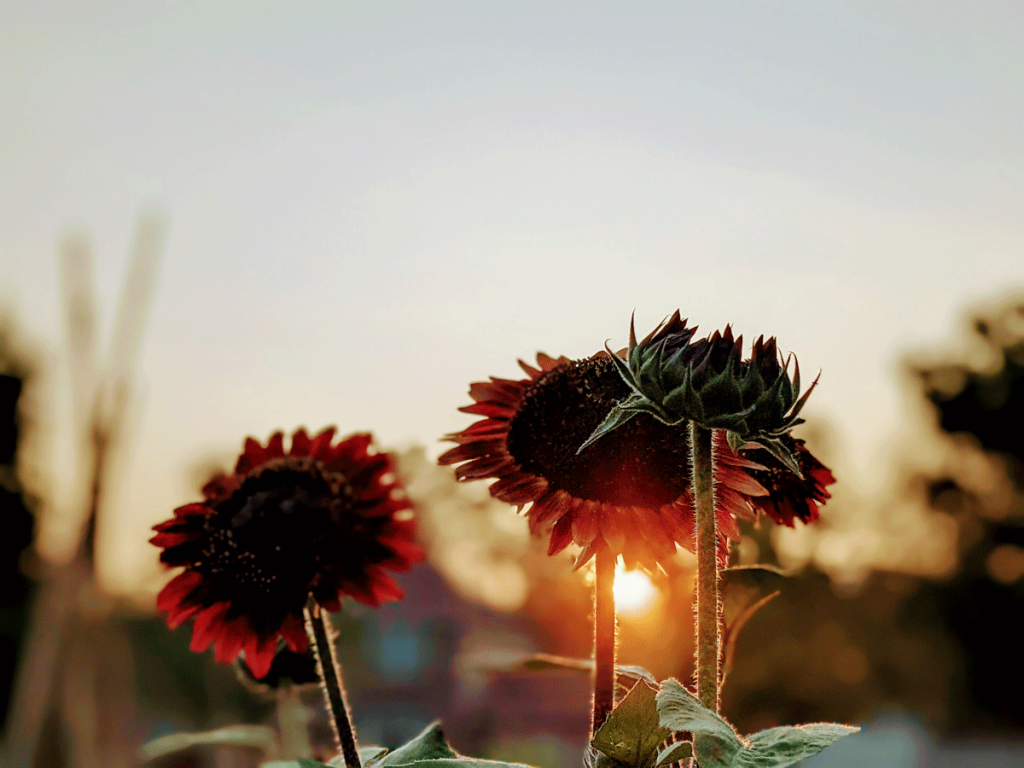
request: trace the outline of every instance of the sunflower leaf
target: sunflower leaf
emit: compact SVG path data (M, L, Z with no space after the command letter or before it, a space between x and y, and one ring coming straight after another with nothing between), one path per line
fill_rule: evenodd
M659 746L670 734L670 730L660 724L655 689L640 680L615 708L595 734L592 745L624 768L653 768Z
M447 743L439 721L435 721L424 729L420 734L407 743L369 763L367 766L388 766L409 765L422 760L435 760L460 757Z
M655 761L655 768L675 762L681 761L692 756L692 745L688 742L679 742L670 744L659 753Z
M808 725L779 727L759 732L748 737L749 745L739 753L731 764L729 768L785 768L817 753L844 736L860 731L859 727L828 723L817 723Z
M154 739L142 745L139 750L140 756L144 762L153 760L198 746L230 746L254 748L261 750L266 757L273 758L278 754L278 741L276 731L268 726L254 725L235 725L202 732L186 732L176 733Z
M671 678L664 681L655 699L662 726L672 731L690 731L694 738L694 750L702 768L730 768L733 759L744 746L732 726L716 713L706 708L679 682Z
M358 749L360 762L365 766L374 762L375 760L379 762L389 751L387 748L379 746L365 746ZM331 761L330 765L338 765L344 767L344 757L340 755Z
M496 768L533 768L523 764L479 759L461 756L451 758L423 759L401 764L383 763L373 763L362 768L377 768L377 766L388 766L395 765L404 768L466 768L474 765L483 767Z

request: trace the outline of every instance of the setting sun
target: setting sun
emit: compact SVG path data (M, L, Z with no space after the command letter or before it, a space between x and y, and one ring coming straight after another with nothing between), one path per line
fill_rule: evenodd
M646 574L639 570L626 571L620 561L616 566L615 581L613 586L616 608L620 614L629 615L640 615L647 611L657 595L657 589Z

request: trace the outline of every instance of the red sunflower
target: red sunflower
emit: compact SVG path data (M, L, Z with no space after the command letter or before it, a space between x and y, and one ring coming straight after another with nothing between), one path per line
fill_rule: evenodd
M439 457L439 464L460 464L455 470L458 480L496 478L489 490L494 497L521 507L530 504L526 514L533 534L550 533L549 554L556 554L573 542L584 548L576 563L582 565L604 546L621 555L627 566L638 564L650 568L674 555L676 544L692 550L694 522L690 488L690 460L688 424L667 425L646 414L638 415L578 454L578 450L615 405L631 393L605 352L584 360L554 359L540 352L537 357L539 369L519 361L529 378L518 380L498 379L471 385L470 395L476 402L459 410L485 418L446 439L459 444ZM727 555L728 538L740 538L736 517L754 517L751 499L768 493L748 472L761 467L732 452L722 435L716 435L715 447L718 460L717 493L720 557Z
M832 472L807 449L803 440L786 435L780 439L783 445L795 459L801 471L802 477L795 474L766 449L757 447L747 454L761 466L751 470L751 475L765 487L768 493L754 501L755 507L777 523L794 527L796 519L807 524L819 519L819 508L832 496L825 488L835 482Z
M294 433L287 453L282 432L273 434L265 447L249 437L233 473L215 477L202 489L206 500L176 508L173 518L158 525L151 543L163 549L160 558L167 566L185 568L162 589L156 602L172 629L194 616L191 650L199 653L215 643L217 660L228 664L244 652L246 663L257 678L265 677L273 660L278 636L294 651L306 650L303 609L310 594L325 610L338 611L342 594L372 606L402 598L403 592L384 569L406 570L426 555L415 543L410 505L394 476L391 456L373 450L371 434L355 434L332 446L333 426L310 438L303 428Z

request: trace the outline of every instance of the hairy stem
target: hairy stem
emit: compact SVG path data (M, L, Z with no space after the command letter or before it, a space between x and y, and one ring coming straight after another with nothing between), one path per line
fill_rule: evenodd
M333 630L327 613L310 597L304 610L306 631L311 647L317 661L317 670L320 676L328 710L335 734L336 742L344 758L346 768L361 768L355 733L341 678L341 670L336 658L333 640Z
M691 421L691 432L694 500L696 521L695 532L698 565L697 584L697 641L696 646L697 696L703 706L717 712L719 708L720 611L718 583L717 539L712 442L712 431Z
M595 635L594 650L595 661L592 730L592 736L599 729L614 707L616 647L616 620L613 588L615 575L615 564L617 557L606 546L596 552L596 566L594 616Z

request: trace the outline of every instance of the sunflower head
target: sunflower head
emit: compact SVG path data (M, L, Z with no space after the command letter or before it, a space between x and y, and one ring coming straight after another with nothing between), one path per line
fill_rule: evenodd
M801 396L799 366L793 355L781 362L775 338L758 337L749 359L742 358L742 336L734 338L731 327L695 342L691 341L695 330L686 326L678 311L641 342L637 344L632 321L630 331L630 344L626 360L612 356L617 371L629 388L630 394L613 408L601 424L580 447L581 451L639 414L647 414L669 425L692 421L706 428L727 430L729 446L736 450L748 443L755 443L767 450L800 477L800 464L781 438L802 421L799 414L818 380ZM792 378L789 372L790 362L794 365Z
M343 594L373 606L403 597L400 589L384 569L405 570L425 555L415 543L411 507L395 476L390 455L374 451L370 434L355 434L333 445L334 428L328 428L311 438L303 428L294 433L286 453L283 432L273 434L266 446L249 437L233 473L218 475L203 487L204 500L177 508L173 518L157 525L151 542L162 549L160 560L168 566L185 568L159 593L158 602L172 628L194 616L192 651L201 652L214 642L218 661L229 663L244 651L246 662L258 679L267 675L280 636L292 650L304 651L307 646L301 613L310 595L327 610L339 610Z
M455 469L458 480L495 478L490 494L526 510L532 533L550 537L549 554L557 554L573 542L583 549L576 565L585 563L604 546L623 558L627 566L640 565L652 570L673 556L677 545L693 548L693 510L689 493L690 461L686 424L671 424L642 413L584 453L576 450L612 409L631 394L611 356L601 353L576 361L539 354L537 368L521 362L528 378L518 380L496 379L470 385L470 395L476 402L460 409L483 418L447 439L458 444L438 458L441 464L460 465ZM753 517L751 497L768 493L744 471L749 464L719 440L723 462L719 476L721 553L727 554L727 539L740 537L736 517Z

